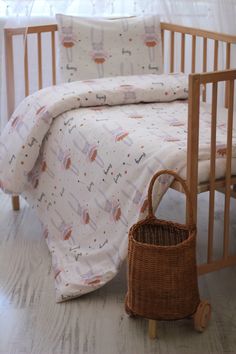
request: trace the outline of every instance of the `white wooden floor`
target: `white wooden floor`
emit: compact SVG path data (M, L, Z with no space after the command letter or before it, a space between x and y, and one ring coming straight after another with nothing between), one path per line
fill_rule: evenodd
M159 322L159 339L152 341L147 337L147 321L139 319L129 319L125 313L123 303L126 290L126 271L124 266L120 274L111 282L98 291L75 300L60 304L55 304L53 279L51 273L50 257L46 244L39 231L39 223L34 213L23 203L20 212L12 212L9 198L0 193L0 353L21 353L66 354L70 353L107 354L141 354L162 353L175 354L236 353L236 267L227 269L201 277L199 281L201 297L210 300L213 308L212 320L208 329L203 334L199 334L194 331L191 321L165 322ZM199 241L200 257L205 253L205 243L203 235L207 225L205 196L202 196L199 203L200 215L199 231L200 235ZM161 208L161 214L180 214L180 199L171 194L171 203ZM221 235L223 214L222 209L222 198L218 197L216 207L217 225L216 229ZM235 215L232 220L232 237L236 238L236 220ZM234 215L236 208L234 203L233 209ZM216 255L220 249L216 248Z

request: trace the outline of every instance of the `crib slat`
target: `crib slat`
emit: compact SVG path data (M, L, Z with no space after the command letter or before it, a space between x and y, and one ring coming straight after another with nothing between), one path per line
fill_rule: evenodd
M218 67L218 50L219 44L218 40L215 40L214 43L214 71L217 71Z
M196 56L196 37L194 34L192 37L192 67L191 72L194 73L195 73Z
M162 55L163 65L164 63L164 39L165 41L164 33L164 29L161 29L161 34L162 48Z
M52 58L52 82L54 86L56 83L56 57L55 40L55 33L53 30L51 33L51 42Z
M7 29L5 29L5 59L6 73L6 77L7 103L7 107L8 119L10 119L15 107L15 90L14 71L14 64L13 57L14 53L13 48L13 39L11 34L9 34Z
M42 50L41 37L41 33L38 33L37 36L38 53L38 88L41 89L42 87Z
M184 74L185 68L185 35L186 34L182 33L181 38L181 72L183 72Z
M230 69L231 55L231 45L232 44L228 43L226 45L226 70ZM225 108L228 108L228 103L229 87L229 83L228 80L225 84Z
M203 38L203 72L206 72L207 70L207 38ZM205 101L206 103L206 85L204 85L204 89L202 97L204 103Z
M229 244L229 236L230 208L231 182L231 170L232 148L232 139L233 121L233 117L234 95L234 80L230 80L229 85L229 90L228 115L227 134L227 138L226 161L226 167L225 190L225 198L224 221L224 235L223 254L223 258L227 258L228 254Z
M213 82L212 87L212 103L211 110L212 114L211 125L211 143L210 172L211 170L210 179L210 186L209 190L210 194L209 203L209 207L208 230L208 248L207 259L208 263L212 261L213 255L213 245L214 223L214 217L215 195L215 166L216 160L215 162L216 152L216 137L217 115L217 100L218 84Z
M200 85L200 79L199 75L195 75L189 74L189 85L188 122L187 152L187 183L190 190L191 198L193 205L193 209L194 213L193 217L193 221L196 225L197 221L197 199L198 177L198 162L199 140L199 117ZM187 220L189 220L188 210L187 212ZM189 204L187 209L189 209Z
M170 52L170 71L171 73L174 72L174 54L175 38L175 32L171 31L171 37Z
M25 34L23 38L24 42L24 50L25 48L24 55L24 68L25 84L25 97L29 95L29 79L28 62L28 44L27 35Z

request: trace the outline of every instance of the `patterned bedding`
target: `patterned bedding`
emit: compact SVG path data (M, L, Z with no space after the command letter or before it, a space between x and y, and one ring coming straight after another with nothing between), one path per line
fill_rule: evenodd
M44 89L26 98L16 110L2 134L0 144L0 186L5 192L22 194L32 207L36 209L43 226L43 233L51 253L55 280L56 298L58 302L82 295L101 287L115 276L127 254L127 236L129 227L139 219L145 217L147 206L147 189L151 176L158 170L165 168L173 169L184 176L186 167L187 115L187 76L180 74L170 75L151 75L109 78L76 82ZM202 182L209 177L210 107L203 105L201 115L199 166L199 178ZM223 176L225 165L226 116L223 110L218 119L217 152L217 177ZM162 176L156 185L155 202L156 207L172 181L170 177ZM234 144L233 157L236 157L236 135L234 130ZM235 158L232 167L236 171Z

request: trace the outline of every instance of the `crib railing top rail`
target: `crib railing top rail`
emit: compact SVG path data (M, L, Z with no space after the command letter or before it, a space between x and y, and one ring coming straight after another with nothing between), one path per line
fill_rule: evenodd
M199 80L199 84L203 84L214 83L224 81L229 81L236 80L236 69L232 70L228 69L230 70L224 70L215 72L197 73L190 74L191 78L192 76L194 80Z
M229 43L236 43L236 35L233 35L222 33L210 31L196 28L173 24L164 22L161 22L161 30L167 30L173 32L184 34L188 34L194 36L198 36L204 38L221 41ZM57 24L50 24L48 25L32 26L20 28L6 28L5 31L6 34L11 36L16 35L22 35L27 32L28 34L48 32L56 32L58 29Z
M161 29L163 30L167 30L173 32L181 33L204 38L230 43L236 43L236 35L232 35L223 33L206 30L197 28L190 27L179 25L163 22L161 22Z

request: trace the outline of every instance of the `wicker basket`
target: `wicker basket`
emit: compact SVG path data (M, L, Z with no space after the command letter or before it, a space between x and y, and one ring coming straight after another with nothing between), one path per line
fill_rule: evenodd
M126 298L126 310L129 314L142 316L149 319L160 320L175 320L188 317L195 313L200 302L197 278L196 255L196 226L192 224L193 216L189 191L185 183L175 172L167 170L162 170L154 175L150 183L148 193L148 216L131 227L129 234L128 265L128 292ZM170 174L180 182L186 194L189 208L189 224L181 224L157 219L154 215L152 204L152 194L154 183L158 177L163 174Z

